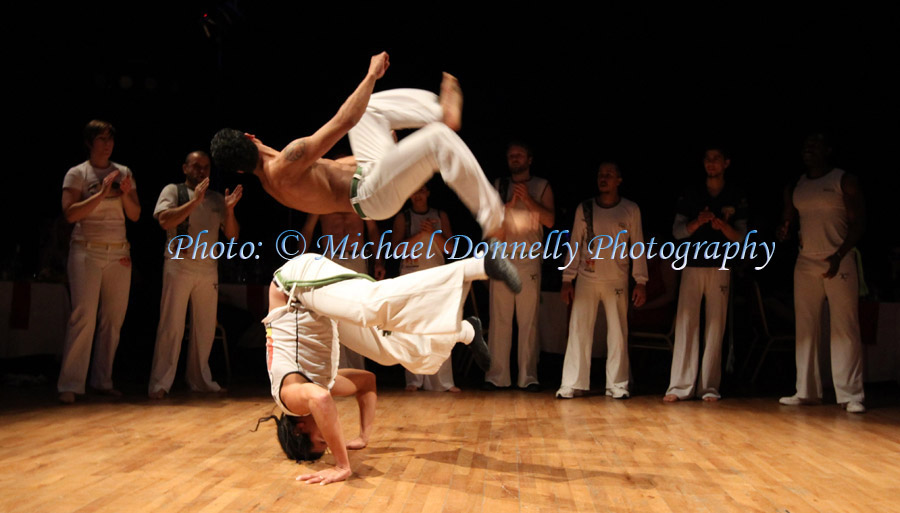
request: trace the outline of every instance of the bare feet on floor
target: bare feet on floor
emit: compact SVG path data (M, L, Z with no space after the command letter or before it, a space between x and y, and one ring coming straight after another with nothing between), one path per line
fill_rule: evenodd
M61 392L58 398L61 403L66 404L71 404L75 402L75 393L71 392Z
M159 400L163 399L166 395L166 391L162 389L152 392L148 394L149 398L155 400Z
M701 398L706 402L716 402L720 399L718 397L714 396L708 396Z
M674 394L668 394L664 396L663 401L669 403L673 403L679 401L679 398Z
M408 385L405 387L405 391L410 392L414 392L418 391L418 387L417 387L414 385Z
M461 391L461 389L455 386L453 386L446 390L449 392L454 393L460 393Z
M451 74L444 72L442 82L440 88L440 104L443 110L443 122L452 130L457 131L461 129L461 125L463 98L462 92L457 79Z
M121 392L113 388L109 389L97 389L95 390L98 394L116 398L124 396Z

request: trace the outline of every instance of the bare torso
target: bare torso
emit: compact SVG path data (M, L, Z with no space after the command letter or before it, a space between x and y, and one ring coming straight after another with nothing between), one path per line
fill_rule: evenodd
M311 166L306 169L292 169L298 163L289 161L279 155L271 159L264 159L263 172L257 173L265 190L280 203L290 208L309 213L318 214L340 213L345 212L352 213L353 209L349 199L350 193L350 181L356 169L356 165L346 158L339 161L319 159ZM275 175L278 179L271 179Z
M319 221L323 235L331 235L336 239L341 239L345 236L348 236L348 246L354 242L365 243L365 222L355 213L348 213L344 212L321 215Z

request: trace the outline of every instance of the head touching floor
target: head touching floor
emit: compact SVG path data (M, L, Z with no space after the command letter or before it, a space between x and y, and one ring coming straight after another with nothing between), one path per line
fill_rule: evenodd
M258 419L257 428L260 422L275 419L277 428L277 437L283 451L287 457L298 462L305 461L315 461L323 457L324 451L319 452L315 450L313 442L310 433L302 432L298 427L298 421L302 417L296 417L283 414L279 418L274 415Z
M256 169L259 159L259 150L254 142L242 132L234 129L225 128L217 132L213 138L210 147L213 159L217 167L225 174L231 174L240 172L251 173Z

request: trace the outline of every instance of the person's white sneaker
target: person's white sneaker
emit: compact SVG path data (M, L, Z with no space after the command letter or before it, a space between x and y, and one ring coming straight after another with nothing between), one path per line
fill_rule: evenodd
M846 404L845 408L848 413L865 413L866 409L863 403L856 401L851 401Z
M793 396L788 396L780 398L779 403L783 405L795 406L806 405L810 405L819 404L820 400L802 398L795 395Z
M629 392L626 390L615 388L617 389L607 390L606 395L611 397L615 399L629 399Z
M574 389L570 387L561 386L556 393L556 398L563 399L570 399L574 397Z

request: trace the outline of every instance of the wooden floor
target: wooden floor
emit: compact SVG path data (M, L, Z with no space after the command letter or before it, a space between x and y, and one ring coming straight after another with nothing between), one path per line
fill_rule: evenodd
M116 400L94 397L64 408L44 399L36 405L7 407L0 418L0 512L227 512L250 511L470 512L561 511L642 512L836 512L897 513L900 495L900 407L875 408L865 415L850 415L833 405L800 408L782 407L772 399L733 399L714 404L691 402L665 406L657 395L617 401L600 396L561 401L549 395L518 392L408 393L398 390L380 393L377 426L369 448L350 454L355 475L347 482L325 486L307 485L292 479L302 472L324 468L332 461L330 454L311 466L286 461L276 441L271 421L252 433L256 419L273 411L273 401L255 392L236 397L181 396L154 403L138 398ZM346 434L354 436L357 419L353 401L339 402Z

